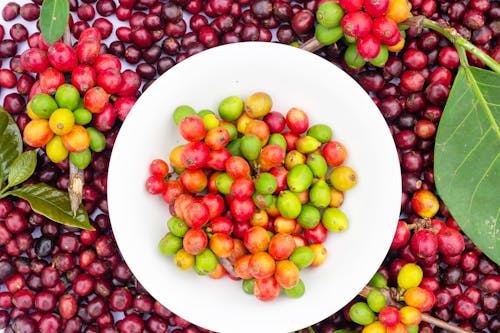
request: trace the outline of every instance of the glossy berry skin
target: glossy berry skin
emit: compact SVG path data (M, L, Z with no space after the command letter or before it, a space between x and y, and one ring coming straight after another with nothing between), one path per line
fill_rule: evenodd
M149 168L149 172L153 175L161 177L166 177L169 171L169 167L167 163L164 160L160 159L155 159L150 163Z
M364 0L363 3L363 7L365 12L367 12L370 16L375 17L379 17L384 15L387 11L389 7L389 0Z
M413 198L412 196L411 204L413 211L423 218L431 218L438 212L439 208L439 203L437 198L431 191L422 189L414 193Z
M464 251L465 247L465 243L462 234L458 231L449 227L445 227L437 233L438 248L439 252L446 256L455 256L460 254Z
M454 312L459 315L465 319L469 319L473 317L477 312L478 310L476 306L473 301L466 296L464 295L460 295L454 302L453 307Z
M405 221L398 221L398 223L394 237L391 245L391 249L397 249L402 247L406 244L408 243L411 234Z
M403 55L403 61L408 68L412 70L420 70L425 68L427 64L427 55L423 52L419 50L415 49L408 49Z
M361 38L367 35L370 31L372 27L372 19L367 13L360 11L355 12L350 12L344 16L341 22L342 29L346 35L355 38Z
M115 69L105 69L107 70L100 71L97 77L97 84L104 89L107 93L112 94L116 93L120 90L122 82L122 77L119 71Z
M59 71L53 67L49 67L40 73L39 80L40 84L40 88L42 92L50 95L54 95L58 87L63 84L65 80L63 74Z
M439 52L438 59L439 64L451 70L455 69L459 66L460 62L460 61L458 53L455 48L454 48L450 46L447 46L442 48Z
M363 59L367 60L371 60L377 57L380 51L381 45L380 41L374 34L370 33L365 36L359 39L356 45L359 54Z
M405 89L410 92L417 92L422 90L424 86L425 82L425 78L420 72L413 70L405 70L401 75L400 80L401 78L401 86Z
M381 16L382 17L377 17L373 20L372 33L384 44L389 46L393 46L397 44L401 39L401 33L398 28L397 23L389 17Z
M137 92L142 82L140 76L134 71L127 69L121 73L122 77L122 81L123 83L121 88L118 92L117 95L122 97L127 96L134 96Z
M38 48L30 48L22 52L20 57L21 65L22 69L29 72L36 73L43 72L49 66L49 62L46 51L42 50Z
M362 0L339 0L338 2L343 9L347 12L353 12L360 11L362 8L364 1Z
M290 23L292 28L296 34L302 34L306 33L312 29L314 25L314 19L315 21L314 15L311 11L306 9L302 9L293 15L293 16ZM251 22L249 25L251 26Z
M381 323L386 327L395 327L400 321L400 317L399 312L397 308L391 306L387 306L380 311L379 314L378 318Z
M103 70L110 69L114 69L120 71L121 69L121 64L120 60L117 56L110 54L99 54L96 59L93 65L92 65L94 69L98 72L105 71Z
M410 247L412 251L417 257L422 258L427 258L435 256L438 246L438 242L435 234L430 230L426 229L422 229L413 234L410 241Z
M95 62L100 52L101 34L97 29L92 27L84 30L79 37L79 39L76 48L76 52L78 60L81 63L92 65Z
M97 83L97 74L93 67L85 64L81 64L76 67L72 72L71 77L71 82L78 90L81 94L85 94L89 89L94 87Z
M148 193L153 194L161 194L164 190L166 185L164 180L163 178L159 176L154 175L147 178L146 183L146 189Z
M180 158L184 166L189 169L198 169L204 167L207 163L210 153L208 146L203 142L190 142L182 149Z
M48 59L50 64L55 68L62 72L69 72L73 70L77 66L78 62L75 51L69 46L61 42L56 42L49 47L48 52Z
M85 94L83 98L84 104L86 109L93 113L97 114L103 112L103 109L108 102L109 98L109 94L105 90L99 86L96 86L89 89Z
M127 96L125 97L119 97L114 100L114 106L116 110L117 116L123 122L131 110L137 99L134 97Z

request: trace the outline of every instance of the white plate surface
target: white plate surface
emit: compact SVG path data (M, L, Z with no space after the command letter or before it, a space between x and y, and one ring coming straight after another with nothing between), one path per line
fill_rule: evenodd
M233 333L258 332L291 332L319 322L342 308L365 286L385 258L394 234L399 215L401 189L399 164L394 143L384 119L370 98L355 81L340 69L317 55L288 46L270 43L248 42L216 47L191 57L175 66L159 78L139 99L121 128L112 153L108 178L108 200L113 231L122 254L134 274L151 295L172 311L191 322L214 331ZM310 124L327 123L333 128L335 138L347 146L349 154L346 164L354 168L359 176L359 182L355 188L346 193L343 209L350 221L349 229L341 234L330 233L327 241L328 259L321 267L302 271L301 276L307 288L303 297L294 300L283 295L273 302L262 302L242 292L241 283L226 278L218 280L196 275L193 271L181 272L174 266L172 258L161 256L157 249L158 240L167 232L166 222L169 217L168 207L160 198L147 194L144 187L150 161L156 158L168 159L170 150L183 142L172 119L173 110L179 105L188 104L199 110L208 108L216 111L219 100L231 95L238 95L244 98L256 91L265 91L273 97L273 110L285 113L290 107L300 107L309 114Z

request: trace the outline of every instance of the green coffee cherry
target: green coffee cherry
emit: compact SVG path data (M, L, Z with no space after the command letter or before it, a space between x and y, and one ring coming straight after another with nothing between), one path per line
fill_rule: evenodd
M333 133L331 127L327 125L323 124L317 124L312 126L311 126L307 132L307 136L308 135L313 137L322 143L326 143L332 139Z
M98 130L92 127L87 127L87 132L89 133L90 141L90 149L95 152L99 152L103 151L106 147L106 140L104 135Z
M175 236L173 233L169 232L161 239L158 245L158 248L160 252L164 255L169 256L175 255L176 252L182 248L182 238Z
M182 119L190 115L197 115L196 111L191 107L187 105L182 105L177 107L174 111L173 116L174 121L178 126Z
M277 207L280 213L283 217L296 219L300 213L302 205L299 199L296 194L289 190L284 190L279 194L277 201Z
M290 297L295 298L301 297L305 292L305 285L302 279L299 279L298 283L292 288L287 289L283 288L283 290L284 294Z
M70 160L74 165L80 169L84 169L90 164L91 160L91 154L90 149L86 149L86 150L79 152L74 152L76 153L70 152L69 154Z
M343 35L343 31L341 27L339 26L328 28L320 24L316 26L315 32L315 36L316 38L321 44L326 45L330 45L337 42L337 41L341 39Z
M359 54L356 47L356 44L350 44L347 48L344 54L344 59L347 65L353 69L357 69L365 65L367 63L366 62Z
M306 190L311 186L313 179L313 174L310 168L305 164L299 164L292 167L289 171L287 177L287 184L289 188L292 192L298 193L302 192Z
M316 18L319 24L327 28L333 28L339 26L344 15L344 12L342 8L338 3L332 2L324 2L319 6L316 14Z
M386 46L382 44L380 49L379 53L374 59L370 60L370 63L375 66L379 67L383 67L387 61L389 55L388 50Z

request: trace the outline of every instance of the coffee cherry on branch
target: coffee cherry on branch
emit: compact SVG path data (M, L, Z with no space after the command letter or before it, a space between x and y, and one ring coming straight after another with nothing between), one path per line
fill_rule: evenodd
M439 208L439 203L437 198L431 191L427 190L419 190L415 192L411 200L411 204L413 211L423 218L430 218L434 216L438 212Z

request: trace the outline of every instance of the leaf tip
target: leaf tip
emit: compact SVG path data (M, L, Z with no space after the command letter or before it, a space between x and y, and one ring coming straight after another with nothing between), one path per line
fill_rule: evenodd
M94 231L96 230L95 227L91 226L93 225L88 224L88 227L87 225L83 227L82 228L82 229L90 231Z

